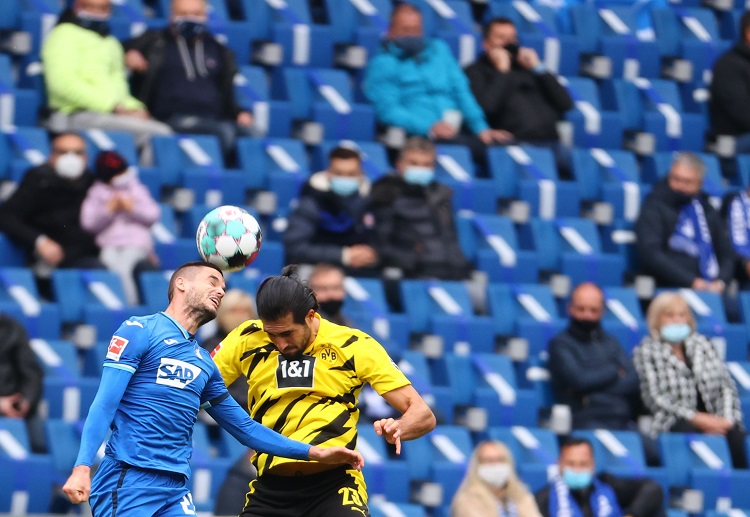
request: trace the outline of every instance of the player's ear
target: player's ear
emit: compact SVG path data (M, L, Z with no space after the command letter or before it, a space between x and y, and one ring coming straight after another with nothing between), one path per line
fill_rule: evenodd
M175 279L175 288L181 291L185 291L186 290L186 286L187 280L183 277L180 276Z
M305 318L308 324L312 322L314 320L315 316L315 311L314 309L310 309L306 315L306 317Z

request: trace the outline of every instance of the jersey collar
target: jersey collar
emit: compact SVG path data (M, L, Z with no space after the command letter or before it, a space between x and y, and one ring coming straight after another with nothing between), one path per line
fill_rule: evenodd
M170 320L179 330L185 339L192 340L194 339L195 335L191 334L180 324L173 318L169 315L163 311L159 313Z

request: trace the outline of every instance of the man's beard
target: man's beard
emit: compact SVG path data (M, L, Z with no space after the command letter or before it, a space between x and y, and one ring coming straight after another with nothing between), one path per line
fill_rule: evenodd
M197 296L195 292L187 294L186 304L188 308L189 316L194 319L199 327L215 319L218 308L213 311L206 307L206 302L202 302Z
M312 332L308 325L306 326L306 330L302 337L303 346L293 353L282 353L283 357L288 360L294 360L298 359L302 356L304 351L310 343L311 332Z

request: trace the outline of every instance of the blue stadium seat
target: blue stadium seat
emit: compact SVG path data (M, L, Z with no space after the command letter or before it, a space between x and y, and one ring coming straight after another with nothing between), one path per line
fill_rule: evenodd
M180 184L183 178L183 173L187 171L201 171L208 172L216 176L220 175L223 169L223 160L218 139L211 135L179 135L175 136L155 136L152 140L155 163L161 172L164 185L175 185Z
M451 49L456 59L462 67L472 64L476 59L481 41L481 36L476 27L474 20L470 3L460 0L446 0L439 4L425 0L417 0L413 3L420 9L423 19L424 33L446 42Z
M253 113L255 126L269 136L285 138L290 137L291 127L291 109L288 102L271 99L268 82L265 71L260 67L244 65L240 67L239 75L235 79L235 90L238 104Z
M453 189L453 206L455 210L469 210L480 213L492 214L496 212L497 206L497 196L494 191L493 180L477 178L470 151L467 147L455 145L439 144L436 148L436 180L446 184Z
M51 341L36 338L30 340L30 345L36 356L38 363L42 366L45 377L52 377L75 382L81 375L81 369L80 362L77 350L74 344L70 342L61 340Z
M83 362L82 373L84 377L96 378L100 378L103 370L103 364L108 350L109 341L98 341L89 348L83 351Z
M618 287L606 287L604 290L606 311L602 319L603 328L617 337L620 343L629 355L635 347L648 332L637 295L632 288Z
M161 204L161 211L160 220L150 227L155 246L155 251L159 259L161 269L176 269L180 265L188 261L197 260L198 256L194 234L184 238L179 237L175 211L172 206L165 204ZM167 305L160 305L160 310ZM194 231L196 227L191 228Z
M90 129L81 132L86 142L87 153L89 160L89 167L93 170L94 163L99 152L108 151L115 151L122 155L130 166L137 166L139 162L137 150L134 138L131 133L119 132L107 132L97 129Z
M513 426L515 427L491 427L488 431L489 438L505 443L514 455L516 467L521 477L528 485L533 492L544 487L550 478L557 473L557 462L559 451L557 437L551 430L531 427Z
M8 147L11 151L9 176L12 181L19 182L22 178L27 169L43 164L47 159L50 153L50 146L46 132L42 128L28 127L18 127L13 131L4 132L8 142Z
M332 149L339 146L351 148L359 152L362 160L362 167L363 171L370 181L374 181L384 175L388 174L391 169L388 159L385 147L380 142L341 140L339 141L325 141L314 148L311 163L315 170L324 170L328 168L328 155Z
M392 5L389 0L370 0L365 4L359 4L355 2L341 2L337 0L325 0L327 14L332 28L334 42L341 44L353 43L366 48L369 59L376 53L380 45L382 33L387 31Z
M722 176L720 162L716 155L705 153L696 153L704 163L706 168L706 172L703 181L703 190L711 196L721 198L729 191ZM668 173L674 157L673 153L669 152L658 152L653 155L644 159L642 173L644 181L651 183L656 183L665 177Z
M592 79L581 77L560 77L559 81L566 87L575 104L575 108L565 114L565 119L573 124L573 143L577 146L589 148L594 147L613 149L621 147L623 140L623 126L621 116L617 113L603 109L596 84Z
M162 310L168 305L167 294L168 285L171 271L147 271L140 274L140 284L143 300L146 307L151 314Z
M467 346L477 352L494 352L494 336L492 322L488 317L474 315L468 288L461 282L445 281L403 280L400 284L402 302L409 319L410 330L414 333L426 333L437 334L443 338L446 350L453 350L454 346Z
M38 455L34 454L22 459L14 459L0 455L0 484L3 488L0 492L0 512L18 515L43 514L48 512L52 493L53 483L59 484L65 481L55 474L52 460L49 455Z
M454 416L454 405L450 387L433 383L431 369L425 354L412 350L402 350L397 364L401 370L409 379L414 387L433 411L439 423L453 424Z
M23 459L32 453L25 423L22 419L0 417L0 433L3 438L0 448L0 457L19 459Z
M59 419L74 423L84 420L93 401L97 391L100 379L83 377L73 381L57 377L46 377L43 382L43 398L48 418Z
M3 101L0 105L0 124L3 128L14 125L25 126L32 126L36 123L39 108L41 104L41 99L39 93L34 90L17 88L10 80L13 76L10 58L7 54L0 54L0 97Z
M371 500L367 503L372 517L392 517L396 516L401 517L427 517L424 507L414 504L400 504L389 501L375 500ZM370 485L368 482L368 489Z
M216 457L207 458L197 457L194 453L190 460L192 474L188 484L189 484L195 508L197 512L209 512L213 511L215 498L233 462L229 459Z
M12 241L4 234L0 232L0 264L3 267L14 267L23 266L25 263L25 256L23 250L16 244Z
M372 426L366 423L358 427L357 449L365 459L366 465L363 472L370 496L381 495L387 499L395 502L404 503L409 501L410 490L409 481L409 471L406 461L389 459L387 445L383 437L377 436ZM411 444L410 442L404 446L405 451Z
M536 252L520 249L517 233L513 223L509 218L503 216L475 214L477 215L462 215L457 218L457 226L459 241L466 256L475 264L478 269L487 273L491 282L532 283L538 281L539 271L538 258Z
M625 268L624 259L620 256L603 252L599 234L594 222L588 219L563 218L552 221L532 218L530 224L536 250L539 255L541 269L561 272L569 277L574 284L590 280L601 286L617 286L621 284Z
M47 445L54 467L58 474L68 476L75 463L80 445L81 432L81 428L75 424L61 419L50 418L45 421L45 427L47 439Z
M41 299L34 277L30 269L22 268L9 268L0 268L0 310L19 318L24 325L30 336L48 339L58 339L60 335L61 315L58 305L46 302Z

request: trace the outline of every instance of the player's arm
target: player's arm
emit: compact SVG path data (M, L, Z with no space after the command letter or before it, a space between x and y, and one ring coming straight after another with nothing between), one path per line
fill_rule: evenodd
M401 441L415 439L424 435L433 430L436 424L436 420L432 411L416 390L410 384L382 394L383 398L394 408L403 415L397 419L390 418L378 420L374 424L375 431L380 436L384 436L388 442L396 445L396 453L400 455Z
M363 467L364 461L360 453L341 447L321 448L290 439L252 420L248 415L226 391L222 395L202 406L214 420L231 434L242 444L257 451L283 457L304 460L309 460L333 464L348 464L358 470Z

